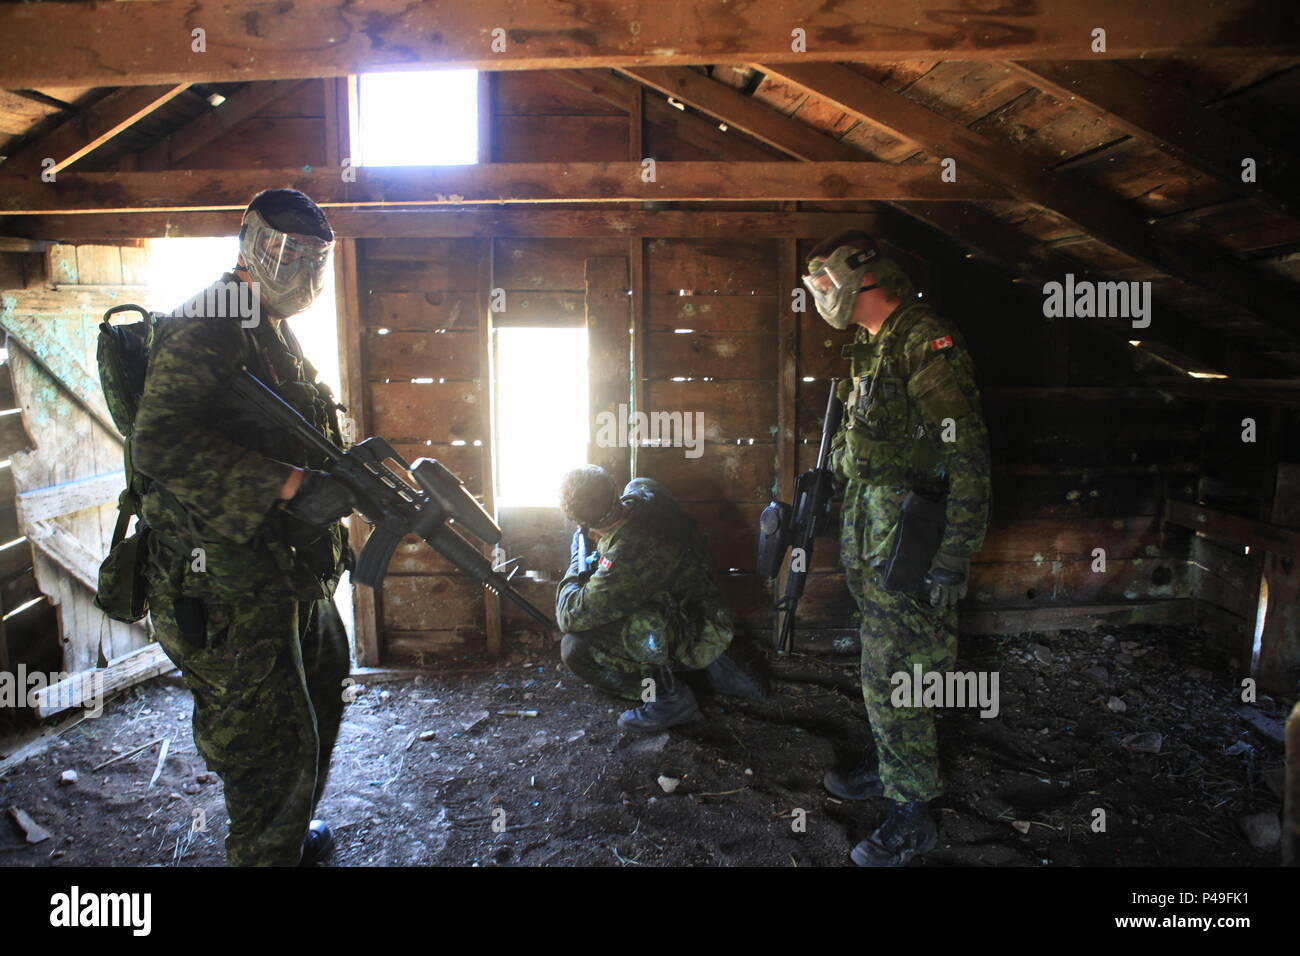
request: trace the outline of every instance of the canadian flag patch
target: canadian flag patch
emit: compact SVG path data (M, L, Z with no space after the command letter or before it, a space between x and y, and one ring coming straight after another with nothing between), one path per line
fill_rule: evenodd
M608 571L612 566L612 562L607 556L601 556L598 562L600 569Z
M935 351L951 347L953 344L953 340L951 336L944 336L930 341L929 346L931 350Z

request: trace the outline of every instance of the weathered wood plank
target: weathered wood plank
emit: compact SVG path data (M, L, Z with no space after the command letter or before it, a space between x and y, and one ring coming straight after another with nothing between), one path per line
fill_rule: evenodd
M44 720L62 711L87 704L102 708L104 700L116 693L176 668L158 643L150 644L110 661L107 667L81 671L36 692L34 712L39 720Z
M55 183L43 183L37 178L0 174L0 215L29 215L75 211L129 212L244 209L250 196L270 183L307 192L321 207L348 206L375 207L520 203L680 201L897 200L963 201L1005 198L1005 190L970 181L942 183L938 164L904 165L864 162L805 163L779 162L658 162L653 180L645 181L641 162L569 163L514 163L432 167L363 167L356 170L356 182L344 182L337 169L193 170L156 172L66 173Z
M139 84L188 81L231 82L436 67L490 70L528 70L635 65L672 65L796 61L891 61L933 57L995 59L1187 56L1199 52L1227 55L1289 54L1300 48L1298 29L1286 6L1264 7L1248 0L1225 0L1211 9L1193 0L1154 0L1139 7L1120 0L1095 0L1091 20L1108 28L1107 52L1096 55L1073 2L1049 0L1027 7L981 9L977 18L925 0L909 0L884 8L860 2L837 8L832 19L815 0L765 0L740 9L714 2L681 6L642 3L606 10L579 9L548 2L480 0L472 4L394 6L381 0L323 3L277 10L272 17L254 0L227 2L119 4L90 11L76 3L53 3L37 15L23 4L9 5L0 14L0 31L9 38L0 65L0 88L115 85L127 78ZM191 51L190 32L195 23L203 23L211 46L199 57ZM815 41L806 50L792 48L790 24L804 24Z
M24 523L38 522L92 507L116 501L118 496L125 487L125 473L121 470L113 472L82 478L48 487L21 492L16 497L18 514Z
M588 344L588 393L590 420L596 422L607 416L616 421L629 409L631 399L630 384L631 379L629 330L632 322L627 259L622 257L593 257L585 260L585 309ZM598 441L600 430L593 428L588 448L588 461L606 468L620 488L631 478L631 456L627 442L611 444Z
M467 209L370 211L338 208L329 211L330 226L340 238L527 238L603 237L726 238L742 235L781 238L820 237L875 221L871 213L735 211L717 210L648 210L513 208L481 208ZM56 239L75 240L234 235L238 230L242 210L225 211L59 214L32 216L10 221L24 242L45 242Z
M398 331L381 334L369 329L367 333L368 376L371 381L406 381L419 378L445 379L452 381L471 381L479 377L478 345L479 339L477 331L469 330L443 333Z
M393 383L373 383L370 388L371 426L375 434L385 435L391 441L463 441L486 440L488 436L482 434L478 406L478 390L474 383L419 384Z

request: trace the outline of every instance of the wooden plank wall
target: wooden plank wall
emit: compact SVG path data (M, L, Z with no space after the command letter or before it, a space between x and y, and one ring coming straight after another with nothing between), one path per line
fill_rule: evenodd
M57 609L64 670L71 672L94 667L102 654L111 659L147 644L145 628L114 623L92 605L93 585L99 562L107 552L116 518L116 497L122 465L121 441L111 423L99 389L95 354L98 324L106 307L134 299L143 265L143 250L135 246L53 245L46 254L44 277L30 288L3 291L3 325L10 333L8 349L15 395L32 447L12 454L14 486L26 504L19 508L20 531L30 539L37 584ZM69 483L98 478L102 481L69 487Z
M459 475L473 494L486 493L485 457L488 435L481 409L486 397L486 373L481 367L481 336L486 335L484 274L489 244L484 240L369 240L358 242L363 323L361 348L368 391L368 420L372 433L387 437L408 461L421 457L436 458ZM468 644L480 647L485 637L485 608L482 588L459 573L421 542L413 538L398 547L378 599L383 660L421 661L427 654L459 656Z

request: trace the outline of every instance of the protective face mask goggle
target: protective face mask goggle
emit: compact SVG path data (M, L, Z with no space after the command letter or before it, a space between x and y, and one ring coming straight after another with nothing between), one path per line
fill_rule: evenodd
M292 315L307 309L323 290L325 274L334 243L314 237L282 232L272 227L254 210L247 214L241 227L240 250L251 279L258 283L262 304L276 312L285 315Z
M813 261L814 268L802 278L805 286L812 292L817 309L822 318L835 328L846 329L850 324L854 304L859 291L877 287L873 285L863 287L862 282L870 267L870 263L879 257L875 251L864 251L852 246L840 246L826 259Z

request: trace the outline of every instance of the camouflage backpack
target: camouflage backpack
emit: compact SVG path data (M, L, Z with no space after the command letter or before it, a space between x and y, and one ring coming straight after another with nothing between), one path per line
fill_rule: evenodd
M161 315L134 304L115 306L105 312L97 343L97 363L104 397L114 423L123 436L125 487L118 500L118 515L108 555L100 566L95 604L111 618L128 623L140 621L148 612L147 584L144 573L149 529L140 518L132 535L126 534L132 516L139 517L141 496L149 489L149 479L134 472L131 459L131 437L144 386L154 332ZM113 324L109 318L123 311L138 311L143 319L131 323Z

